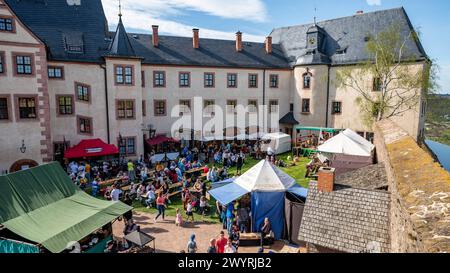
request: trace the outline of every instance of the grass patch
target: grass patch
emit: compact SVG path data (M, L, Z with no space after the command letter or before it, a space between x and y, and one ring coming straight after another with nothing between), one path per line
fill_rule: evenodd
M296 163L296 166L281 168L285 172L295 179L300 186L307 188L310 180L309 178L305 178L306 169L306 165L310 160L307 158L301 158L300 162ZM219 217L215 214L215 200L213 199L209 201L211 207L204 217L200 214L194 213L194 217L196 221L204 220L205 222L214 223L220 223ZM176 209L179 208L181 212L184 220L186 219L186 215L182 205L180 194L171 198L171 204L168 205L165 213L167 216L171 216L175 217L176 213ZM158 213L157 209L154 207L148 209L139 201L135 200L132 205L135 211L154 214ZM252 158L246 158L244 164L242 168L242 174L248 170L259 162L261 160L256 160ZM293 161L288 161L287 158L291 153L288 153L277 156L289 165ZM236 167L231 167L229 170L229 175L233 177L236 173Z

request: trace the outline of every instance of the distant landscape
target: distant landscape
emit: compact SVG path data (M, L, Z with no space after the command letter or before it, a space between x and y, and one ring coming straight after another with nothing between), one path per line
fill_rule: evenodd
M428 98L425 129L425 136L429 139L443 144L450 145L450 94L436 94L438 95L433 95Z

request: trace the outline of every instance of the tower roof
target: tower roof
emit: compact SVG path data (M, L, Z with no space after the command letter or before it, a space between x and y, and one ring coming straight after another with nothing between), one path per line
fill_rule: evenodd
M136 57L135 51L134 51L122 22L121 15L119 15L119 22L113 39L110 46L108 55L112 56L129 57Z

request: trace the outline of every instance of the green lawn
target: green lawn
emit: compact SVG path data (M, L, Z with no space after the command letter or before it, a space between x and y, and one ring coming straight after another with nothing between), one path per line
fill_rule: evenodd
M297 183L303 187L307 188L309 183L309 179L305 178L306 169L306 165L309 160L308 158L301 158L300 162L296 164L296 166L284 168L280 168L292 177L297 180ZM196 221L203 220L206 222L215 223L219 223L219 219L215 212L215 200L210 200L209 203L211 206L211 208L205 217L194 213L194 217ZM171 204L167 207L166 211L166 215L171 216L176 216L176 209L179 208L185 220L186 215L182 207L182 203L179 195L171 198ZM133 206L137 212L138 211L155 214L158 211L153 207L148 209L138 201L134 201ZM247 158L244 165L242 169L242 174L260 161L251 158ZM289 164L293 161L287 161L287 157L291 154L290 153L277 156ZM236 172L236 167L232 167L229 171L230 176L233 176Z

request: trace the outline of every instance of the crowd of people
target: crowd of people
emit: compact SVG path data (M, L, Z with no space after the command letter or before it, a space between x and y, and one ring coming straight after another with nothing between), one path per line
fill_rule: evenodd
M85 190L90 189L90 193L94 196L103 196L104 200L121 201L131 206L136 200L147 208L155 207L157 211L154 222L161 218L164 222L166 208L170 206L172 197L178 195L182 202L182 207L176 208L175 225L182 227L186 223L195 221L195 214L203 216L212 211L206 196L209 183L225 180L229 177L229 168L235 167L239 176L246 159L249 155L257 159L262 159L262 154L258 144L246 143L224 142L197 146L191 148L187 146L180 149L178 158L171 160L156 161L155 152L150 152L145 158L142 154L137 161L129 160L121 164L117 161L90 162L86 160L79 162L74 161L67 164L67 171L73 182ZM216 211L222 223L223 230L217 238L211 239L208 253L238 253L240 234L250 231L250 201L244 198L238 202L233 202L226 205L216 203ZM132 210L123 216L125 225L123 232L125 235L141 228L133 220ZM190 238L187 247L187 252L196 252L197 248L194 233ZM274 163L281 164L273 155L268 155L268 159ZM113 250L116 247L109 245ZM183 216L182 210L184 210L185 218Z

